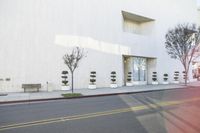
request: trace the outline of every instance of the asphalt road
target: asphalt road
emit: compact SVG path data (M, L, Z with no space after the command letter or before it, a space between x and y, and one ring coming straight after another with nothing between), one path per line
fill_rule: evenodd
M200 131L200 88L196 88L171 90L132 94L98 97L78 99L73 99L52 101L32 103L28 104L4 105L0 105L0 133L199 133Z

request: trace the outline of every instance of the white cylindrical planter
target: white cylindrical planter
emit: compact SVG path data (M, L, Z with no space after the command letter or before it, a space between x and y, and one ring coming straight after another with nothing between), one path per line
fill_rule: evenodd
M173 81L174 84L179 84L181 82L177 81Z
M158 85L158 82L154 81L156 82L152 82L152 85Z
M70 86L63 86L62 85L61 90L66 91L67 91L71 90Z
M110 84L110 87L113 88L117 88L118 87L117 84Z
M164 81L163 84L165 85L170 83L168 81Z
M96 85L95 84L93 85L91 84L87 87L90 89L96 89Z

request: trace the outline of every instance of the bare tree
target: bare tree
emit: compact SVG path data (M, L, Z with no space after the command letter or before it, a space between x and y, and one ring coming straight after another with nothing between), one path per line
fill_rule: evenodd
M167 33L165 37L166 40L165 44L166 44L165 46L167 50L167 52L171 57L172 58L180 60L184 68L185 74L185 85L187 85L188 74L190 67L191 62L196 58L200 56L197 54L198 48L199 50L200 38L200 27L198 27L194 24L178 24L174 29L170 29Z
M80 61L84 56L84 50L83 48L75 47L77 48L73 48L72 53L68 54L68 53L63 56L64 62L68 67L71 73L71 78L72 90L72 94L74 91L74 83L73 85L74 79L74 72L76 68L78 68L79 63Z

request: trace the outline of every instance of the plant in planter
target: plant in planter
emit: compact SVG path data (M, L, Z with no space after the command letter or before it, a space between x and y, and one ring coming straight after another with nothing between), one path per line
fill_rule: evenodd
M66 75L68 75L68 71L62 71L62 75L61 78L63 79L62 82L62 86L61 90L70 90L70 88L68 84L68 79L67 81L68 76Z
M132 86L133 85L132 82L132 72L128 72L127 77L126 87L127 86Z
M90 83L88 88L91 89L96 89L96 71L91 71L90 74Z
M174 73L174 83L177 84L179 83L179 73L180 72L176 71Z
M185 71L181 72L183 73L183 78L185 81L186 75Z
M157 77L157 72L153 72L152 75L152 83L153 85L157 85L158 84Z
M163 76L164 76L163 81L164 79L163 84L169 84L168 79L168 74L165 73Z
M186 72L185 71L181 72L183 73L183 79L186 83L185 82L186 86L189 81L188 78L188 76L186 76Z
M111 73L111 82L110 87L112 88L116 88L117 87L116 78L116 73L117 72L113 71Z

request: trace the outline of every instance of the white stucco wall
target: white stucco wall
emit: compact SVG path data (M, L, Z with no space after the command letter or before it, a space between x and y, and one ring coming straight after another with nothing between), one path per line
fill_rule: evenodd
M200 25L200 6L198 6L198 25Z
M179 62L169 58L165 51L164 44L164 36L168 29L179 23L189 22L192 23L197 23L198 20L196 6L196 0L135 0L59 0L0 0L0 64L0 78L11 78L10 87L0 87L7 91L22 91L21 86L22 83L42 83L44 91L46 88L46 82L49 81L49 87L55 90L59 90L61 86L61 71L67 68L61 59L65 52L70 51L69 46L83 46L87 52L87 57L82 60L80 66L75 73L75 88L87 88L89 81L89 75L90 71L97 71L97 87L104 87L109 86L110 80L110 72L114 70L117 71L117 81L119 86L123 84L123 69L122 54L133 55L157 58L157 69L161 82L163 73L169 73L173 79L173 71L183 69ZM121 12L122 10L134 13L143 16L155 19L150 30L148 35L139 35L123 32L123 20Z

